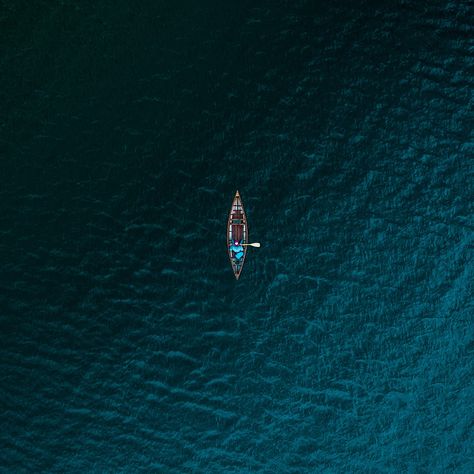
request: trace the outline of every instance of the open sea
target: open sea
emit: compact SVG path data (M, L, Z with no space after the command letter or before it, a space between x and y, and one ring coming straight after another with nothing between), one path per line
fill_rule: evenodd
M356 473L474 473L474 2L470 0L335 0L145 1L0 0L0 473L236 473L255 474ZM226 225L232 199L238 188L247 214L250 240L261 244L261 249L249 248L240 280L235 280L226 251Z

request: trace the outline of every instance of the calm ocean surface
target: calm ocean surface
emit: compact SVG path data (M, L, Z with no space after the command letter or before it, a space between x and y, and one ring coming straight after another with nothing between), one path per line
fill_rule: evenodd
M0 473L474 473L474 3L470 1L208 1L49 1L0 3ZM247 212L250 240L262 242L261 249L249 249L240 281L235 281L226 252L226 221L235 190L239 189Z

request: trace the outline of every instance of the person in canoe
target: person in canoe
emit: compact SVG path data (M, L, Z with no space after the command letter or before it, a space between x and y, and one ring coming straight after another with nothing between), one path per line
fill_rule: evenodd
M229 249L235 253L235 257L238 261L239 260L243 257L244 253L244 249L240 242L238 240L234 240L233 243L232 242Z

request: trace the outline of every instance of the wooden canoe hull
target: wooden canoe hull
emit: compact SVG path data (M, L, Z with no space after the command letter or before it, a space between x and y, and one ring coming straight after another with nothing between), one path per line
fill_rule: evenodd
M247 251L247 246L243 247L244 254L240 260L236 259L234 252L230 250L230 245L236 240L243 244L244 243L248 243L248 232L247 221L241 198L239 192L237 191L233 200L228 220L227 229L227 245L228 253L232 268L236 279L239 279L244 263Z

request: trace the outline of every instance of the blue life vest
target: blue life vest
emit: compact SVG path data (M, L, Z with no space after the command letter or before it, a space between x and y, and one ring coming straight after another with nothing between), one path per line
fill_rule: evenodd
M244 249L242 245L239 243L238 245L232 244L231 243L230 250L233 251L235 254L235 258L237 258L239 260L243 257L244 253Z

